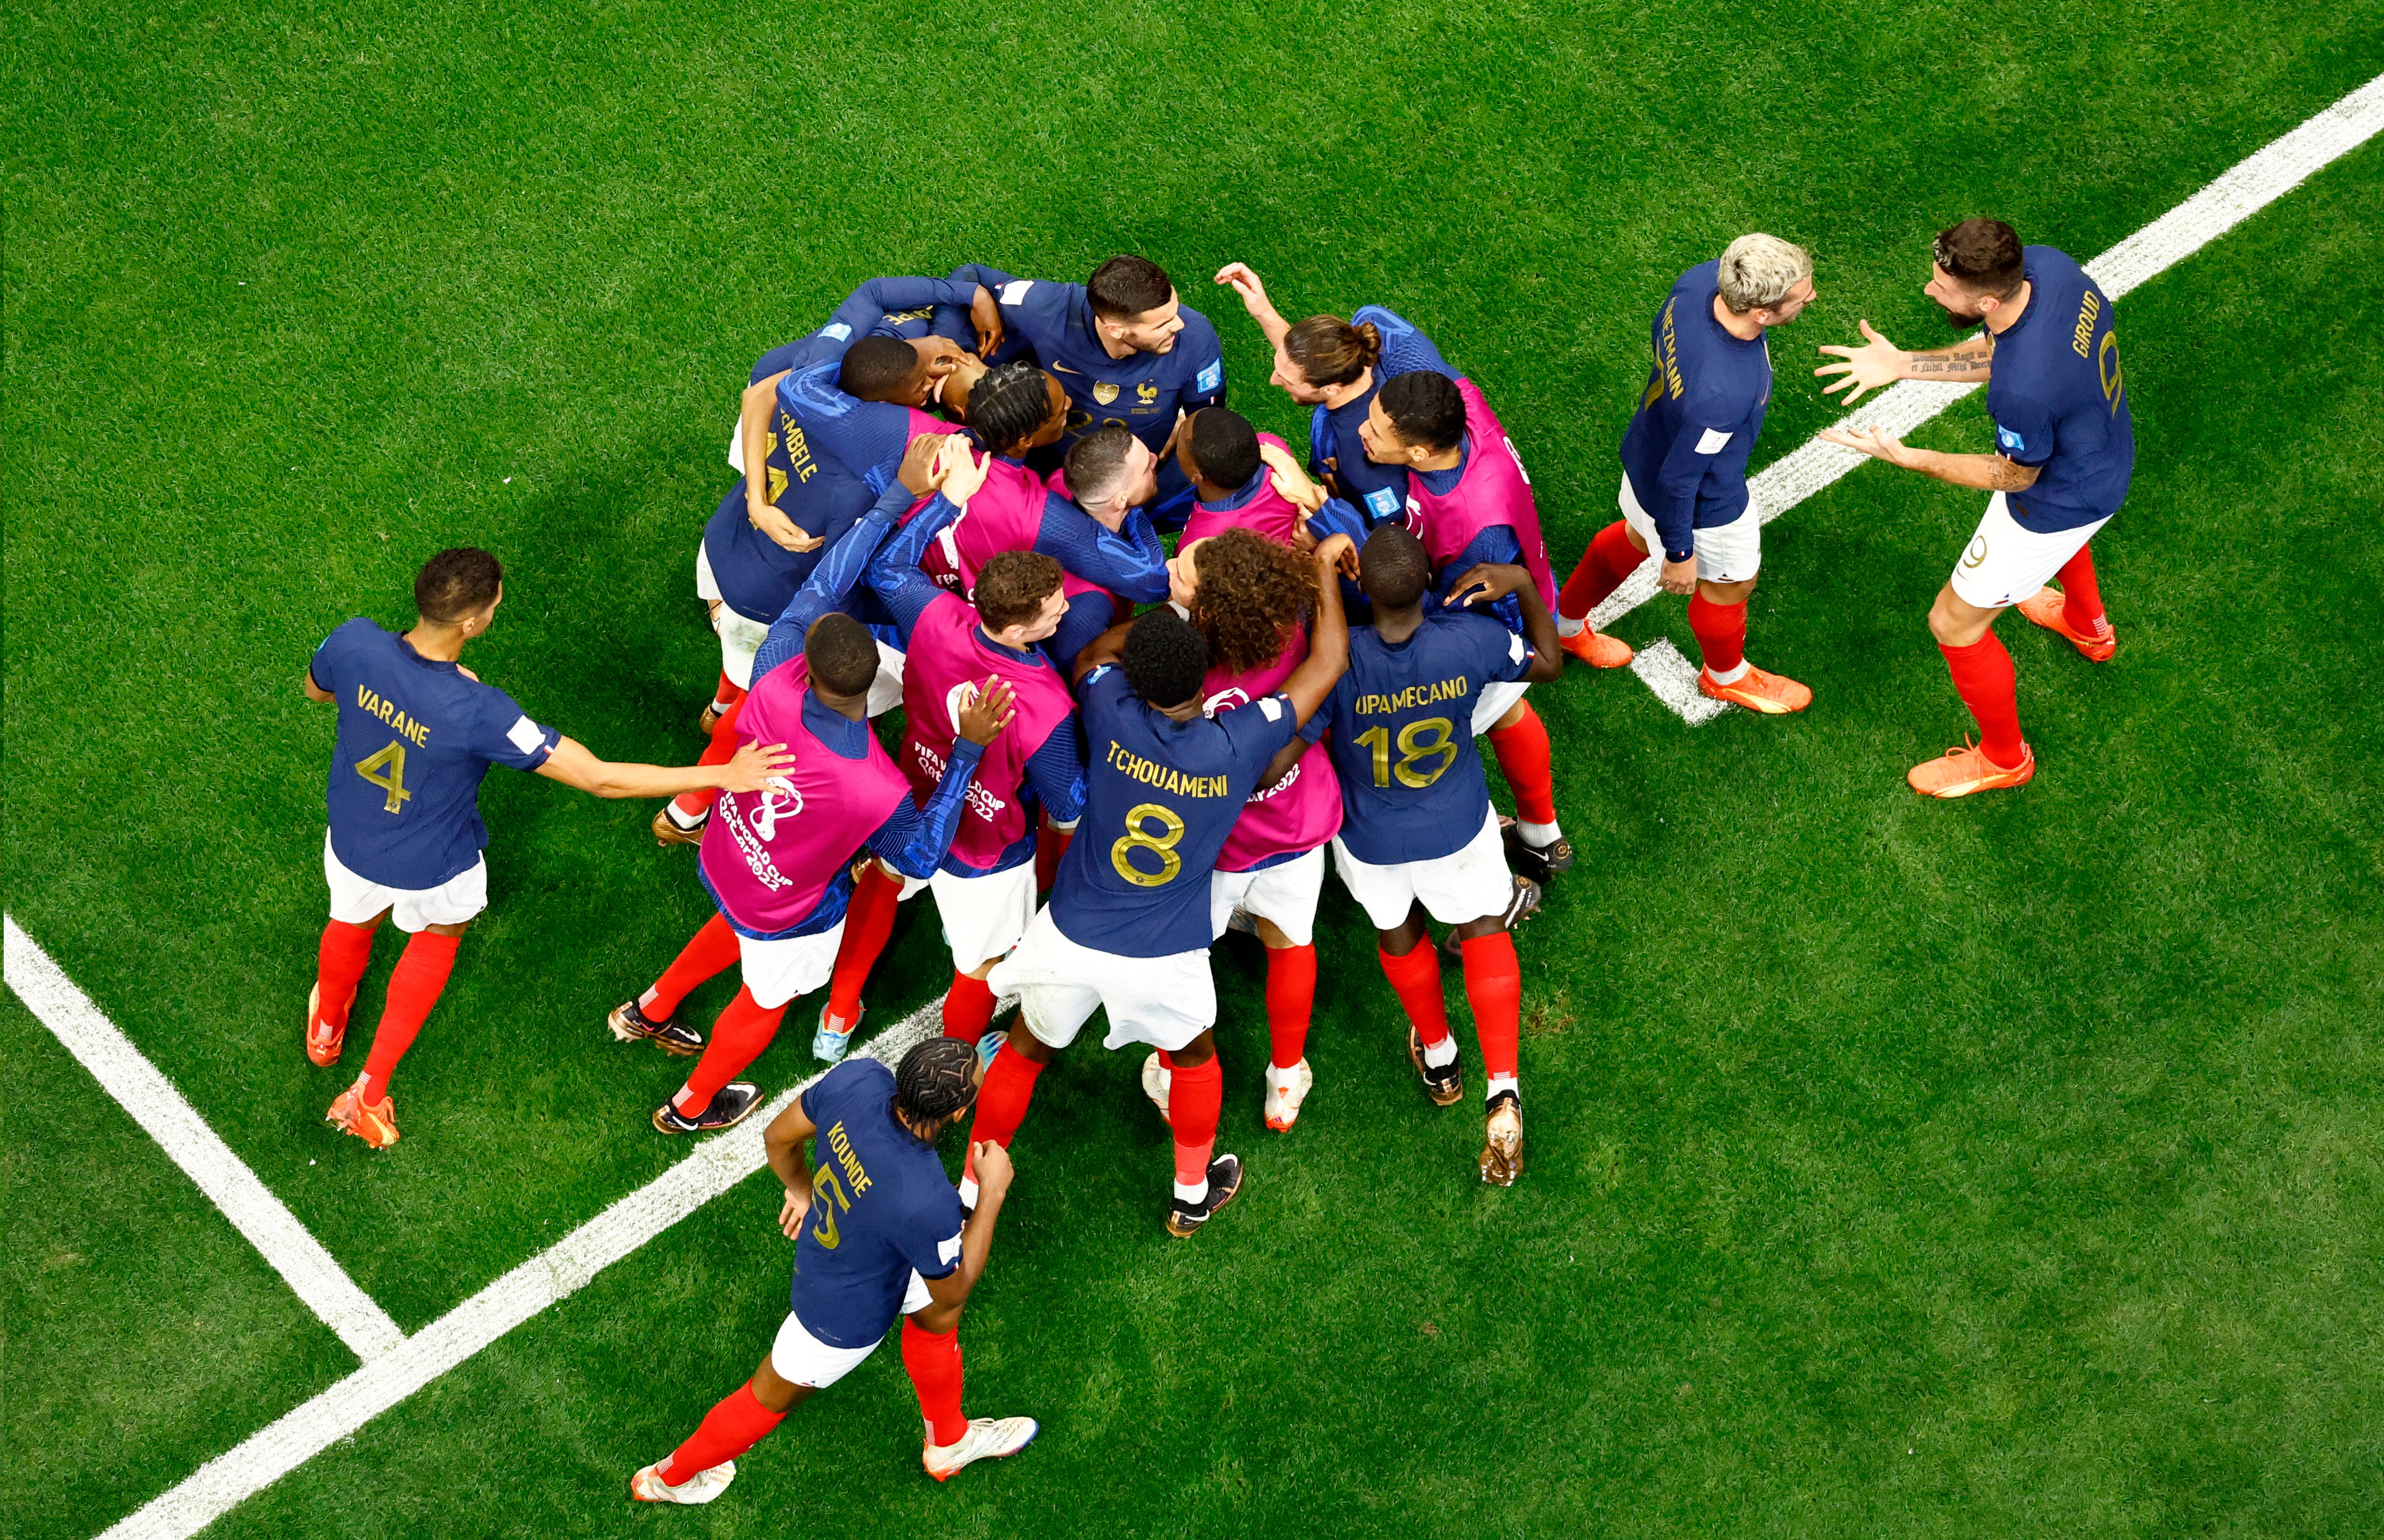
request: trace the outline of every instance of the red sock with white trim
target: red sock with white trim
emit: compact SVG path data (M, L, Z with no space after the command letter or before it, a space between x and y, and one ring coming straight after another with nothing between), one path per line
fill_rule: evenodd
M1939 644L1959 695L1980 726L1980 747L1989 762L2005 769L2016 769L2025 762L2027 752L2018 719L2015 664L1999 640L1991 629L1980 641L1963 648Z
M734 756L738 747L736 728L741 711L741 700L724 712L714 728L709 742L696 762L700 767L726 764ZM705 788L683 793L670 803L674 822L683 827L690 828L706 816L720 794L715 789Z
M743 700L748 692L744 688L737 686L724 671L720 673L712 707L715 713L725 714L732 709Z
M1509 727L1494 727L1487 735L1502 774L1515 795L1518 822L1528 843L1542 847L1562 838L1554 805L1551 743L1544 724L1529 702L1522 702L1521 719Z
M1693 594L1687 606L1688 619L1702 652L1704 668L1721 685L1737 683L1748 671L1743 653L1747 627L1747 602L1727 605L1711 602L1699 591Z
M875 860L866 861L849 900L845 925L832 975L826 1009L827 1017L848 1032L861 1013L863 987L886 945L898 913L902 884Z
M688 993L739 962L740 951L738 936L724 915L717 913L696 933L658 980L638 998L639 1010L652 1022L666 1022L673 1016Z
M366 1104L377 1104L387 1098L389 1077L417 1035L450 976L461 937L442 935L427 929L412 935L392 973L381 1017L366 1063L363 1098Z
M683 1117L695 1118L709 1106L714 1095L760 1056L772 1042L787 1011L787 1004L766 1009L759 1006L747 987L741 985L737 995L716 1019L700 1061L679 1093L672 1099L672 1105Z
M1625 523L1618 518L1596 535L1558 594L1557 618L1560 634L1578 634L1592 611L1619 587L1647 557L1631 542Z
M1174 1143L1174 1198L1190 1205L1205 1201L1209 1191L1207 1173L1214 1149L1223 1100L1222 1063L1214 1054L1198 1065L1182 1066L1170 1052L1159 1056L1170 1074L1168 1117Z
M1318 968L1316 948L1309 945L1267 950L1268 969L1266 993L1271 1048L1270 1063L1274 1070L1288 1072L1301 1062L1311 1019Z
M716 1404L703 1418L697 1430L657 1467L657 1474L667 1485L680 1485L702 1472L743 1455L783 1421L785 1413L772 1411L758 1402L751 1380Z
M1384 972L1424 1046L1428 1062L1439 1068L1453 1060L1456 1052L1443 998L1437 952L1428 935L1407 954L1396 956L1377 949Z
M1461 941L1465 987L1474 1018L1487 1077L1485 1100L1518 1089L1521 975L1520 962L1509 934L1502 931Z
M901 1360L913 1384L928 1430L928 1442L939 1447L958 1444L967 1434L968 1422L962 1410L963 1369L956 1326L942 1334L930 1333L905 1315L901 1334Z
M317 1014L322 1021L344 1029L351 1004L367 965L378 923L361 925L331 919L327 923L318 945Z
M2064 618L2072 628L2081 634L2099 640L2107 638L2112 630L2099 593L2099 587L2090 546L2082 546L2057 572L2064 597Z
M987 982L956 971L942 1008L943 1036L974 1044L990 1028L996 1004L996 995Z

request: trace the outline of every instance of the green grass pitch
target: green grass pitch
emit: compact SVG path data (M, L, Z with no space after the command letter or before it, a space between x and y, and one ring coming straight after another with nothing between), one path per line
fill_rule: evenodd
M1359 912L1328 884L1310 1110L1285 1138L1259 1123L1262 964L1243 938L1218 949L1228 1147L1250 1161L1248 1195L1194 1244L1162 1235L1166 1144L1124 1056L1077 1048L1040 1087L992 1266L966 1318L971 1408L1042 1418L1033 1449L939 1487L917 1472L915 1406L890 1351L788 1420L710 1510L633 1510L624 1484L751 1370L785 1307L786 1253L767 1178L752 1180L219 1521L218 1534L2373 1535L2382 1530L2378 1270L2383 718L2365 687L2383 575L2373 232L2384 227L2384 146L2370 143L2119 305L2141 451L2131 502L2096 548L2122 651L2105 669L2007 620L2039 778L2020 794L1927 805L1900 778L1968 725L1921 621L1978 500L1871 466L1772 525L1750 652L1817 690L1807 715L1684 727L1633 679L1578 670L1533 695L1558 742L1559 811L1583 858L1522 937L1531 1169L1511 1192L1473 1180L1478 1119L1422 1099ZM443 544L487 544L508 564L508 604L468 661L533 712L611 757L683 761L714 655L689 579L744 368L865 278L980 260L1062 279L1123 248L1157 257L1223 334L1236 405L1299 446L1306 431L1215 267L1248 260L1291 315L1390 303L1487 389L1532 468L1559 570L1607 518L1650 312L1673 273L1753 227L1810 244L1822 298L1784 332L1762 464L1835 416L1801 366L1865 317L1907 346L1948 337L1919 289L1930 231L1978 211L2088 257L2376 72L2384 19L2374 6L1721 4L1055 4L1030 7L305 5L23 5L6 30L5 324L6 905L404 1329L416 1329L686 1153L643 1121L677 1073L601 1029L707 913L688 851L655 851L634 805L498 772L486 788L493 902L399 1081L406 1141L373 1158L319 1122L339 1080L297 1051L320 909L321 780L332 724L296 690L310 647L350 614L404 622L411 570ZM0 1004L7 1229L2 1537L92 1534L352 1369L354 1360L14 1000ZM927 1000L948 971L932 920L909 909L871 995L880 1023ZM803 1004L756 1074L774 1090L811 1072ZM1692 645L1679 601L1658 601L1618 630ZM1975 400L1919 441L1981 448ZM393 948L386 938L356 1016L373 1021Z

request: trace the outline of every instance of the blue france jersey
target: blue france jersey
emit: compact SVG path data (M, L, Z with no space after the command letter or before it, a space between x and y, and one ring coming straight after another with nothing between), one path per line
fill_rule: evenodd
M1037 360L1058 379L1073 402L1062 449L1083 433L1113 422L1124 424L1156 453L1173 433L1177 415L1221 404L1226 397L1222 348L1212 325L1188 304L1180 306L1184 326L1166 354L1140 352L1112 359L1099 342L1085 285L1018 279L978 264L955 269L952 277L957 282L980 283L995 292L1006 331L1030 347Z
M343 866L372 882L399 889L431 889L474 866L489 838L476 803L479 783L492 763L529 771L540 767L562 739L560 733L533 722L504 691L465 677L455 663L424 659L400 636L359 616L336 628L316 652L308 670L317 686L335 697L340 720L328 783L327 804L331 849Z
M1369 528L1393 516L1404 516L1408 494L1408 469L1368 461L1358 432L1386 379L1400 374L1429 370L1454 380L1459 377L1428 337L1398 315L1381 305L1365 305L1353 314L1352 323L1372 322L1381 334L1382 351L1369 389L1333 410L1320 404L1311 412L1310 470L1322 480L1329 475L1338 495L1362 509Z
M1533 660L1521 639L1491 616L1459 611L1433 612L1404 642L1386 642L1372 626L1351 629L1350 664L1323 710L1330 714L1330 752L1344 792L1344 821L1338 837L1357 859L1377 866L1428 860L1454 853L1480 833L1490 804L1483 765L1472 745L1472 717L1483 686L1523 678Z
M1081 946L1119 956L1161 957L1210 947L1210 878L1220 851L1270 761L1292 738L1298 727L1287 696L1265 697L1247 708L1176 724L1130 692L1121 668L1105 665L1089 673L1079 688L1079 709L1090 751L1083 817L1062 862L1049 905L1062 934Z
M2030 298L2018 321L1995 339L1986 404L1995 426L1996 452L2020 465L2042 467L2033 486L2006 497L2015 522L2037 533L2053 533L2091 524L2114 515L2124 501L2131 477L2134 450L2130 407L2125 396L2112 304L2078 264L2055 247L2037 245L2022 249Z
M1653 362L1648 380L1621 445L1620 458L1633 492L1658 529L1668 559L1685 560L1694 553L1694 528L1730 525L1747 509L1746 468L1767 409L1773 377L1765 338L1745 341L1732 336L1713 316L1719 261L1699 264L1681 275L1651 325Z
M963 1214L960 1198L935 1150L897 1123L892 1107L897 1084L892 1071L875 1060L854 1057L833 1067L800 1099L804 1115L815 1125L813 1201L798 1237L790 1293L791 1309L806 1330L831 1348L862 1348L880 1341L897 1319L913 1270L928 1280L948 1277L959 1266Z

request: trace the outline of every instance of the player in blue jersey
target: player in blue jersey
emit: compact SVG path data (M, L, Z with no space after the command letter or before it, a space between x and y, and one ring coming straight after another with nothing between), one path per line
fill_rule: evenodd
M1037 1074L1097 1009L1108 1010L1108 1048L1140 1042L1157 1050L1145 1085L1164 1066L1173 1076L1165 1111L1175 1145L1175 1177L1165 1225L1178 1238L1190 1236L1237 1193L1243 1175L1237 1156L1213 1154L1223 1085L1214 1049L1215 992L1210 968L1211 870L1250 793L1286 776L1310 746L1298 734L1324 700L1347 661L1347 632L1336 585L1322 582L1310 654L1276 694L1211 718L1201 712L1209 652L1198 632L1171 609L1155 610L1106 636L1080 656L1079 702L1091 758L1082 826L1062 860L1051 900L988 982L1020 995L1020 1017L990 1065L972 1136L1007 1147L1025 1113ZM1320 544L1315 558L1326 574L1349 545L1338 536Z
M1162 458L1154 517L1163 528L1179 526L1192 503L1192 489L1166 456L1179 416L1224 401L1226 391L1220 342L1206 317L1183 304L1166 271L1144 257L1122 254L1100 264L1085 285L1021 279L983 265L965 265L950 275L956 283L981 284L995 293L1006 340L988 363L1014 354L1019 343L1057 377L1074 404L1059 448L1063 451L1078 436L1112 422L1122 424Z
M715 1405L671 1456L635 1472L629 1490L637 1501L702 1505L721 1496L736 1476L735 1462L811 1395L838 1382L872 1354L900 1316L902 1358L926 1423L923 1466L940 1482L977 1459L1012 1456L1037 1436L1039 1425L1029 1418L967 1419L962 1411L962 1364L956 1333L962 1306L984 1273L1012 1169L1005 1150L987 1144L975 1151L979 1190L973 1211L965 1213L936 1151L937 1140L966 1115L977 1094L978 1061L966 1044L937 1037L911 1048L892 1072L875 1059L852 1059L832 1069L776 1117L764 1136L767 1160L784 1190L778 1227L796 1246L788 1314L750 1381ZM804 1145L816 1139L817 1169L805 1159Z
M1495 683L1553 680L1562 670L1551 618L1528 571L1513 565L1473 567L1454 585L1447 608L1428 604L1432 567L1422 544L1399 525L1384 525L1369 536L1360 559L1360 579L1372 606L1373 623L1351 631L1349 665L1322 714L1344 799L1344 822L1332 845L1339 876L1377 928L1378 960L1409 1017L1409 1058L1436 1105L1454 1105L1463 1089L1426 917L1454 928L1484 1062L1486 1136L1479 1165L1484 1181L1510 1186L1522 1167L1519 1078L1521 969L1509 927L1537 898L1506 866L1500 828L1473 742L1474 702ZM1521 602L1523 635L1472 609L1511 595Z
M476 804L479 784L491 764L535 772L602 797L671 796L697 787L751 792L790 758L780 744L751 744L724 764L682 769L600 761L580 744L530 719L503 690L483 683L459 662L465 643L488 630L503 594L503 572L495 557L476 548L457 548L432 556L414 581L417 623L401 636L359 616L341 625L317 650L303 678L307 699L338 706L338 727L328 786L324 866L331 899L304 1033L306 1053L319 1066L339 1062L350 1010L381 919L391 914L410 939L394 970L365 1071L327 1113L331 1124L384 1149L399 1137L387 1081L444 988L465 928L487 905L486 829Z
M1997 445L1993 454L1957 454L1911 448L1881 428L1825 429L1822 438L1943 481L1991 492L1981 521L1930 611L1929 623L1962 699L1979 724L1980 739L1911 769L1906 779L1918 793L1946 798L2023 785L2033 776L2036 760L2019 730L2013 661L1992 629L2002 610L2017 605L2027 619L2059 635L2092 662L2108 661L2117 640L2102 605L2089 543L2125 501L2135 458L2130 406L2125 393L2112 304L2074 259L2050 246L2022 246L2011 226L1973 217L1938 234L1927 293L1959 329L1983 324L1985 334L1936 353L1906 353L1862 323L1864 345L1822 347L1844 361L1818 367L1849 401L1898 379L1985 381Z
M1238 261L1220 269L1215 281L1232 286L1275 351L1271 381L1298 403L1311 407L1310 469L1333 493L1363 510L1364 528L1349 531L1359 540L1375 524L1405 514L1410 472L1404 465L1375 463L1365 454L1359 430L1384 382L1400 374L1426 370L1454 380L1459 377L1428 337L1399 315L1381 305L1361 305L1347 321L1322 314L1289 324L1275 307L1257 274ZM1318 532L1337 527L1329 520Z
M1748 604L1760 564L1760 515L1749 501L1745 468L1763 423L1773 378L1765 332L1794 319L1815 296L1810 256L1803 248L1766 233L1734 239L1720 258L1692 267L1679 277L1650 327L1654 364L1621 446L1620 516L1594 538L1558 596L1557 626L1567 651L1595 667L1630 663L1631 648L1590 626L1590 614L1658 548L1663 552L1658 583L1667 592L1689 594L1688 618L1704 657L1696 687L1708 697L1769 714L1798 712L1810 703L1811 690L1800 683L1754 667L1744 656Z

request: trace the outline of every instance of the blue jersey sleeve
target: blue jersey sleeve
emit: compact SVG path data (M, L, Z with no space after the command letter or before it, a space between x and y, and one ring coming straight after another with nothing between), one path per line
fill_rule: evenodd
M877 553L867 569L870 587L887 608L906 644L916 622L945 591L920 569L920 561L930 542L960 512L938 491Z
M1320 542L1335 534L1346 534L1361 547L1370 530L1366 519L1351 503L1339 498L1328 498L1322 507L1308 519L1308 528Z
M1034 549L1058 560L1065 570L1136 602L1155 603L1168 597L1167 554L1146 513L1138 508L1128 514L1120 531L1114 534L1073 503L1048 492Z
M1052 730L1029 758L1026 766L1026 777L1053 824L1065 826L1081 817L1086 789L1087 762L1077 718L1073 713Z
M1467 639L1473 652L1468 666L1482 682L1509 682L1525 678L1532 665L1533 656L1521 635L1504 627L1467 627Z
M2025 466L2041 466L2052 460L2057 445L2056 415L2041 402L2028 397L2016 395L1996 401L1994 420L1997 453Z
M908 797L899 800L892 814L870 837L866 846L903 876L922 880L931 877L947 853L984 749L965 739L957 739L935 792L923 809Z
M847 595L863 576L899 513L909 505L913 494L898 481L826 552L779 617L771 625L757 651L751 677L757 682L801 652L809 628L825 614L843 608Z
M1353 322L1370 322L1375 325L1382 338L1382 354L1377 373L1380 379L1411 372L1433 371L1453 380L1459 378L1429 338L1406 319L1383 305L1361 306L1352 317Z
M1211 323L1196 312L1186 310L1181 313L1185 325L1177 340L1175 351L1182 357L1185 381L1178 394L1178 408L1187 413L1223 404L1227 394L1221 342Z
M558 730L537 724L501 688L472 684L474 709L469 742L471 752L482 760L525 771L534 771L543 764L562 739Z
M925 1280L938 1280L951 1275L958 1269L965 1218L957 1190L947 1184L939 1184L908 1212L893 1243L904 1261Z
M863 402L845 393L838 386L841 355L789 373L778 387L782 405L801 426L814 451L829 453L875 493L884 492L893 478L908 441L909 416L905 409L887 403Z
M1244 707L1223 713L1213 720L1224 729L1232 746L1236 771L1255 778L1262 774L1273 757L1291 740L1299 728L1290 699L1281 693L1261 698Z
M1693 402L1682 416L1681 427L1659 469L1655 504L1645 509L1658 529L1668 561L1684 561L1694 554L1694 529L1700 490L1719 453L1730 444L1739 425L1737 420L1719 424L1705 420L1720 414L1709 403ZM1708 408L1701 413L1695 409L1701 405Z

